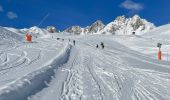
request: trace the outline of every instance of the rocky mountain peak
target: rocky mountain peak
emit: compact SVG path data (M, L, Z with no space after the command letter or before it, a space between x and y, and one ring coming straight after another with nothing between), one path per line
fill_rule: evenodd
M135 20L140 19L142 18L139 16L139 15L135 14L132 18L133 19L137 19Z
M92 25L85 28L81 28L80 26L74 26L67 29L65 31L69 33L78 34L108 34L125 35L130 35L135 32L135 34L141 34L150 30L154 28L155 28L154 24L147 21L148 20L143 19L138 15L134 15L134 16L130 18L126 18L123 14L122 16L118 16L115 20L105 26L102 21L98 20L92 24Z
M131 18L127 18L123 15L124 16L119 16L112 22L107 25L105 26L107 27L105 27L103 32L106 33L117 34L126 35L130 35L134 32L138 34L140 34L144 32L148 31L154 28L155 28L154 24L151 23L144 19L140 18L140 16L139 15L135 15Z
M57 27L52 26L47 26L47 29L46 30L50 33L58 33L60 31L55 28Z
M76 34L74 35L80 35L83 31L83 29L79 26L73 26L71 27L66 29L64 32Z
M121 23L125 23L126 19L127 18L123 15L124 16L119 16L113 21L116 22Z
M98 20L95 22L89 27L88 28L89 31L87 32L92 33L96 33L102 30L105 26L102 21Z

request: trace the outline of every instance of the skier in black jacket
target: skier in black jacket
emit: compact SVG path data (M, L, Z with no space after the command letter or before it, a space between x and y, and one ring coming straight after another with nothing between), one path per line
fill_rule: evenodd
M96 48L98 48L99 47L97 43Z
M73 44L75 45L75 40L73 40Z
M102 49L104 49L104 43L102 41L101 44Z

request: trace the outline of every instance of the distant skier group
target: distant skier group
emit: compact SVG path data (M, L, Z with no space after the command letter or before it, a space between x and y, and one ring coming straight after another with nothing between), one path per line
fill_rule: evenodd
M73 40L73 44L75 47L76 42L77 41ZM71 42L71 39L68 39L69 42ZM61 38L57 38L57 40L60 40L60 39ZM64 40L65 39L61 39L63 42Z
M104 48L105 47L103 42L102 41L100 45L103 50ZM99 45L97 43L96 48L99 48Z
M99 44L96 45L96 48L100 48L100 46L103 50L105 47L105 46L103 42L101 42L99 46ZM72 40L73 45L75 46L76 45L76 41L74 40ZM69 42L71 42L71 39L68 39ZM57 40L60 40L60 39L61 38L57 38ZM61 39L63 42L64 40L65 39Z
M74 39L73 42L72 40L74 47L76 43L76 42ZM67 39L69 40L70 43L71 41L71 39Z

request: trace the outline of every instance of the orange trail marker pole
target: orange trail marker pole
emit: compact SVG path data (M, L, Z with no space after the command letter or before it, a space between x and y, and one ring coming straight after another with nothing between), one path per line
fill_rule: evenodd
M159 49L158 54L158 60L162 60L162 53Z
M158 55L158 60L162 60L162 55L161 48L162 44L160 43L158 43L157 46L159 48Z
M32 35L28 34L26 34L25 38L27 42L32 42Z

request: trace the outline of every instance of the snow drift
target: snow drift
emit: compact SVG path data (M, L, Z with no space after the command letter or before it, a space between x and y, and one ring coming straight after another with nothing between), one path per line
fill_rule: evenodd
M0 92L0 100L27 100L27 97L31 95L33 95L45 87L47 87L47 85L50 81L52 77L55 73L54 70L58 68L61 64L62 65L68 61L69 56L71 49L71 45L67 44L69 45L66 45L62 52L59 53L57 57L53 60L49 62L48 61L49 65L45 66L44 67L29 74L24 76L21 78L12 83L5 87L1 87Z
M23 38L21 35L17 34L6 29L2 27L0 27L0 41L4 40L11 41L21 41Z

